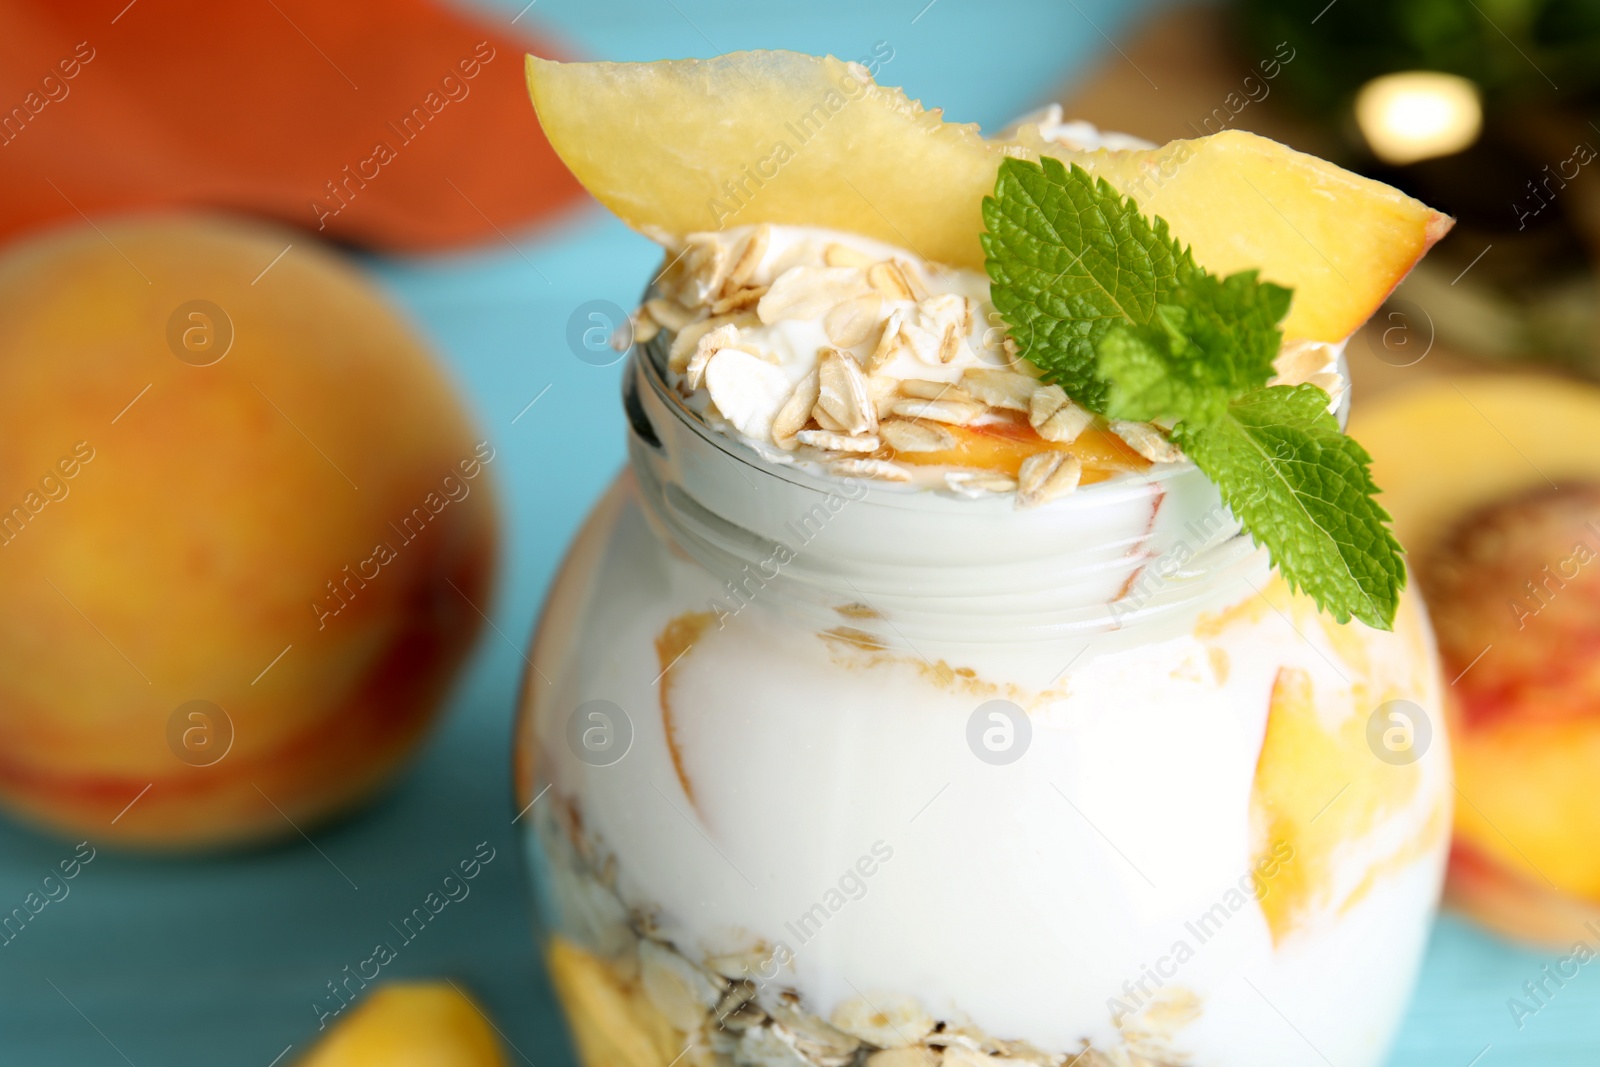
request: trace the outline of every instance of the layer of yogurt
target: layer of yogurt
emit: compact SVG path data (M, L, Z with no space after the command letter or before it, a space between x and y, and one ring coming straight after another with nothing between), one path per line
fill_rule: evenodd
M1443 744L1428 754L1418 801L1339 853L1334 897L1312 923L1279 945L1254 901L1235 907L1201 944L1189 927L1247 879L1262 845L1249 802L1274 682L1283 668L1304 672L1326 698L1325 718L1336 727L1368 674L1412 676L1418 634L1364 632L1342 642L1271 613L1210 638L1183 624L1125 646L1046 649L989 644L964 650L960 685L934 678L917 658L831 640L759 602L705 633L666 670L657 658L662 633L725 592L717 579L663 549L634 503L614 494L594 525L612 534L554 593L547 630L605 636L605 641L555 639L543 661L556 682L540 699L558 710L605 698L631 715L629 756L612 766L591 766L571 753L560 713L541 717L539 744L552 785L580 815L625 907L647 916L683 955L702 963L739 956L764 969L781 943L790 951L766 985L798 991L805 1009L825 1018L854 999L909 1000L935 1016L1060 1052L1090 1045L1198 1065L1376 1064L1405 1002L1441 877L1444 837L1374 879L1347 908L1338 905L1369 872L1427 834L1449 785ZM871 477L876 455L785 432L783 406L834 351L862 372L875 420L933 421L894 412L910 381L964 388L978 375L1040 376L1007 345L983 274L929 263L907 248L816 227L763 225L666 241L673 265L639 325L663 331L670 379L693 414L767 460ZM965 738L976 705L997 694L1025 706L1035 735L1024 760L1002 768L976 759ZM558 927L600 946L626 912L601 903L550 847ZM1340 346L1296 344L1280 353L1278 382L1313 381L1341 401ZM1046 136L1082 147L1129 147L1052 112L1033 118ZM865 276L874 264L892 264L909 291L888 296ZM1159 426L1126 431L1166 462ZM909 486L955 490L945 471L917 472ZM1033 420L1032 410L998 407L973 420ZM891 318L907 343L879 351ZM871 320L859 341L840 328L865 316ZM1409 698L1436 708L1439 694L1417 690ZM863 436L863 427L819 428L824 433Z
M1211 633L1176 624L1140 644L1091 650L975 646L956 664L971 674L941 681L911 652L879 652L824 637L757 603L703 636L665 673L656 659L657 639L674 620L721 594L709 575L663 551L634 506L615 502L613 539L576 583L592 590L591 611L573 630L609 637L550 651L570 657L550 698L556 708L599 697L630 710L634 736L628 758L607 768L575 760L553 716L541 740L556 788L579 808L586 831L615 865L617 892L696 963L743 953L755 972L781 942L793 957L765 975L771 989L797 989L805 1009L825 1018L852 1000L909 998L929 1014L1055 1051L1132 1048L1159 1061L1237 1067L1336 1062L1345 1067L1375 1066L1404 1005L1441 875L1445 838L1435 823L1449 786L1444 744L1426 754L1418 795L1368 835L1342 844L1325 908L1280 944L1254 900L1232 898L1261 852L1261 828L1252 826L1250 795L1275 680L1284 668L1311 678L1328 728L1345 730L1368 685L1438 707L1427 656L1426 624L1413 609L1393 635L1361 630L1340 641L1270 610ZM1034 736L1022 761L995 767L976 759L966 740L974 708L997 695L1026 707ZM1384 866L1434 826L1434 838L1411 861ZM572 898L556 905L576 928L587 905ZM1382 871L1348 908L1341 904L1372 871ZM872 856L870 877L849 876ZM1113 1000L1136 1008L1119 1020Z

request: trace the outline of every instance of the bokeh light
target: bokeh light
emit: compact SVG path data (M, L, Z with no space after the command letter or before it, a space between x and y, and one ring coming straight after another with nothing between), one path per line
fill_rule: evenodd
M1373 78L1358 93L1355 110L1358 126L1370 149L1383 161L1398 165L1454 154L1472 145L1481 133L1483 113L1479 91L1471 80L1454 75L1430 71L1410 71Z

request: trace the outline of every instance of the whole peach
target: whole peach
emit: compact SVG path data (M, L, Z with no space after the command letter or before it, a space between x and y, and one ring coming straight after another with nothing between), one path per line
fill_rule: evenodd
M351 265L304 236L216 218L160 217L69 228L11 247L0 264L0 605L0 803L30 821L96 840L174 849L292 835L370 795L416 747L476 636L496 563L496 512L489 474L494 449L478 440L450 384L416 336Z

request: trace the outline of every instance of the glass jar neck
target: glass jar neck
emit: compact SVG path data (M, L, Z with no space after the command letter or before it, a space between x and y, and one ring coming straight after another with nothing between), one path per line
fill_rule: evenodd
M836 624L852 610L889 620L905 639L1011 642L1051 641L1136 629L1149 634L1162 621L1186 626L1196 613L1235 602L1265 577L1267 563L1222 503L1214 486L1190 464L1173 465L1158 475L1130 474L1088 486L1040 508L1018 510L1010 493L971 500L872 480L839 477L771 461L704 424L668 385L648 350L635 347L624 374L624 400L630 423L630 460L646 514L659 533L706 569L738 603L756 599Z

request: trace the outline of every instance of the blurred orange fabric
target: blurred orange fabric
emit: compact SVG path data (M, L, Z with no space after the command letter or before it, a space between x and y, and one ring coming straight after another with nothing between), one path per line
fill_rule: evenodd
M430 250L482 240L548 214L578 197L581 191L539 130L524 84L524 51L548 52L508 16L500 27L428 0L260 0L222 4L201 0L0 0L0 239L58 221L155 208L201 206L265 215L339 240L386 251Z

